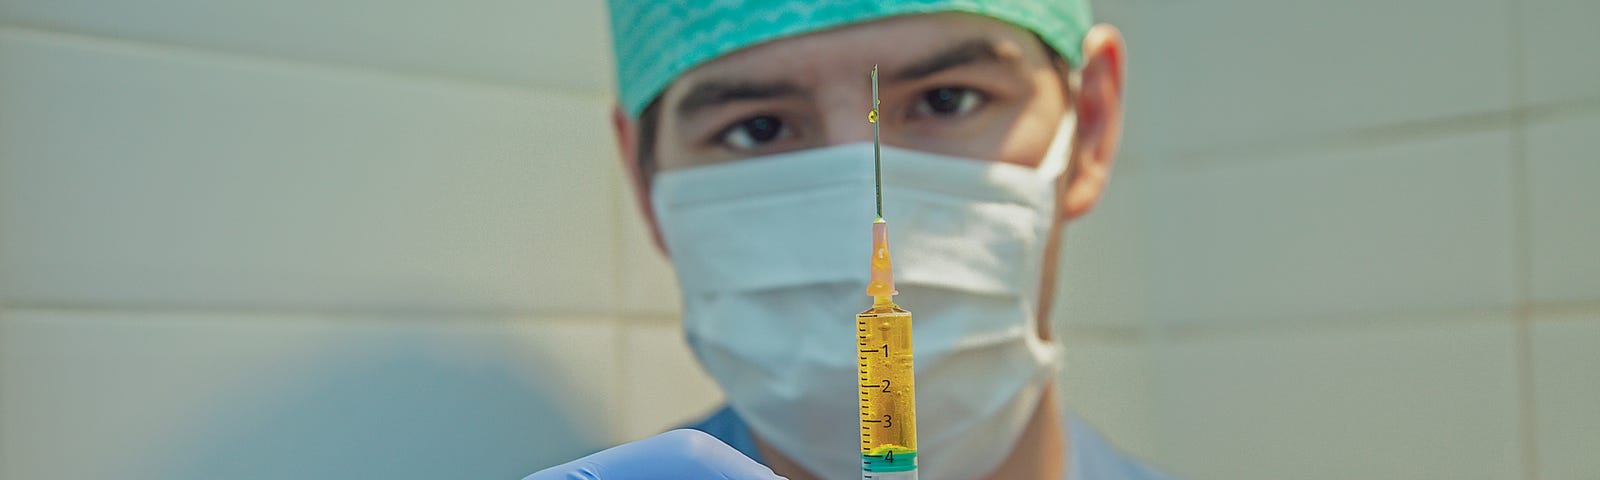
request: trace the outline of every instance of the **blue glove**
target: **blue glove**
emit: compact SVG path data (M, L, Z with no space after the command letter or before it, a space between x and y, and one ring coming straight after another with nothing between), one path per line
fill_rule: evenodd
M726 480L783 480L768 468L754 461L716 438L698 430L680 429L618 446L560 465L536 472L522 480L698 480L703 479Z

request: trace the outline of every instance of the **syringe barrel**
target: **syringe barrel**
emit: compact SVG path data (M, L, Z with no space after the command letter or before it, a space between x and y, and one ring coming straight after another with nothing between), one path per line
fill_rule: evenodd
M863 472L862 477L863 480L917 480L917 471L913 469L914 470L895 472Z
M874 303L873 307L857 315L858 332L859 401L861 436L861 450L864 472L889 473L915 470L917 449L913 350L911 313L900 308L891 301Z

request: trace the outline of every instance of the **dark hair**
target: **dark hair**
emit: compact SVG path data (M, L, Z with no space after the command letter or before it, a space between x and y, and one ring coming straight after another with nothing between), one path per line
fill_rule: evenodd
M638 167L642 179L647 185L657 171L657 165L654 149L657 142L657 132L659 124L659 105L662 97L658 94L641 112L638 119L637 144Z

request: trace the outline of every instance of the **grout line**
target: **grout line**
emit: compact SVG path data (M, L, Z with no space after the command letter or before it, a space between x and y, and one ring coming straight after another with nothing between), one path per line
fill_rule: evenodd
M1517 376L1516 382L1518 391L1518 415L1519 433L1522 441L1521 458L1526 479L1537 480L1539 476L1537 461L1537 404L1533 350L1531 308L1526 300L1520 300L1514 318L1515 325L1514 350L1514 366Z
M155 306L145 305L34 303L12 301L4 306L8 312L26 311L54 313L145 315L221 315L251 317L309 317L355 321L373 320L390 321L429 321L447 316L452 322L498 322L521 319L537 319L541 322L560 323L592 323L599 318L613 323L619 314L600 311L510 309L430 309L362 308L321 309L313 308L264 308L244 306Z
M675 326L681 323L680 315L668 313L652 313L632 312L630 313L623 313L618 316L620 324L631 326Z
M1375 310L1359 310L1310 314L1207 316L1170 317L1153 319L1156 325L1169 331L1191 331L1197 329L1245 329L1254 330L1323 325L1384 325L1396 320L1405 321L1409 320L1442 319L1456 321L1462 318L1496 316L1509 317L1515 313L1515 305L1476 306Z
M1510 183L1513 230L1512 234L1515 256L1513 264L1516 305L1514 316L1514 367L1517 377L1517 421L1521 447L1519 457L1524 477L1529 480L1539 480L1537 460L1537 401L1534 382L1534 372L1531 331L1532 297L1531 195L1529 182L1531 165L1527 156L1526 130L1532 111L1522 108L1526 102L1525 74L1526 70L1522 39L1522 0L1506 0L1512 69L1508 73L1511 99L1514 107L1509 113L1511 174Z
M1600 321L1600 301L1595 301L1560 303L1547 303L1541 304L1530 300L1528 309L1529 323L1544 323L1553 321L1542 317L1578 317L1576 321Z
M6 396L5 389L8 384L4 359L0 357L0 478L11 478L7 471L7 465L15 465L7 457L10 450L9 442L12 434L4 423L5 416L3 412L7 411L5 403ZM7 323L5 319L7 312L7 302L0 295L0 346L4 346L6 341ZM2 285L0 285L0 293L5 292ZM4 354L4 349L0 347L0 355Z
M1148 335L1141 326L1097 325L1082 324L1078 325L1066 324L1057 324L1054 333L1058 342L1063 344L1068 348L1072 348L1075 342L1090 342L1101 345L1135 345L1147 342Z
M1449 137L1467 133L1501 131L1513 122L1537 123L1596 113L1600 113L1600 96L1538 105L1524 105L1519 101L1504 110L1489 111L1317 133L1275 140L1265 140L1173 150L1163 168L1194 169L1227 164L1258 163L1293 154L1361 149Z
M522 94L530 93L561 96L592 101L610 101L613 97L609 91L589 91L554 85L461 75L421 70L409 70L357 64L346 64L266 54L112 36L5 21L0 23L0 36L13 35L24 39L108 50L115 52L155 56L189 55L220 63L278 67L286 69L332 73L406 81L445 84L506 91Z
M1264 319L1223 323L1209 322L1185 322L1164 324L1165 332L1161 337L1173 343L1192 340L1247 334L1277 335L1307 333L1334 333L1409 328L1423 326L1452 326L1497 324L1514 318L1515 310L1510 308L1477 308L1415 312L1396 312L1338 315L1315 317Z
M326 319L396 321L429 321L445 317L456 322L500 322L527 319L556 324L593 324L598 318L622 326L676 326L682 319L674 313L512 309L401 309L363 308L335 309L167 306L101 304L74 304L12 301L4 304L5 312L26 312L140 315L218 315L252 317L313 317ZM1208 330L1226 333L1234 331L1267 332L1328 326L1338 329L1399 324L1453 323L1462 321L1462 317L1482 317L1496 314L1515 315L1515 309L1466 309L1404 312L1373 312L1291 318L1265 317L1250 320L1219 322L1192 319L1170 320L1142 319L1147 324L1140 326L1089 325L1059 325L1060 333L1135 341L1152 341L1179 333L1186 334ZM1595 318L1574 321L1600 321L1600 301L1582 301L1567 303L1531 304L1525 309L1530 321L1549 322L1536 317L1581 317L1591 313Z

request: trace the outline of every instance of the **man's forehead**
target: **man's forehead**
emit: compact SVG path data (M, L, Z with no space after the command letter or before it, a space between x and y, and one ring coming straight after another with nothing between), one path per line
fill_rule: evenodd
M1027 30L996 19L961 13L938 13L892 17L755 45L712 60L687 72L669 87L664 98L669 103L677 103L701 84L784 84L809 88L837 77L859 82L866 67L877 64L885 72L899 72L939 56L991 57L995 60L1022 63L1034 56L1043 56L1042 49Z

